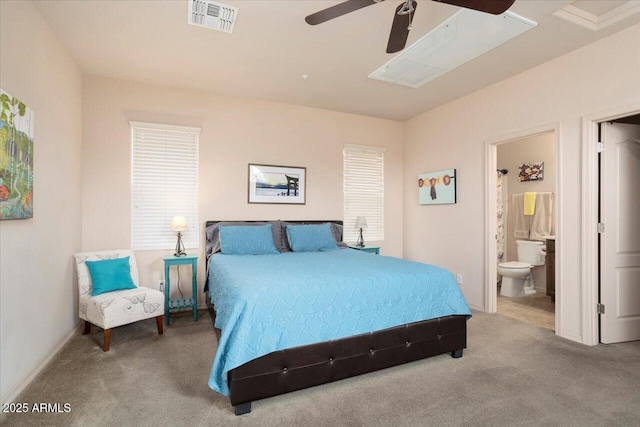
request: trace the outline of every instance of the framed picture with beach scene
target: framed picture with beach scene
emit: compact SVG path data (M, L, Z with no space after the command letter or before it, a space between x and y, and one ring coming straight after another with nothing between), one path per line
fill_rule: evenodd
M249 164L248 191L248 203L277 204L306 204L306 167L279 166L271 165Z

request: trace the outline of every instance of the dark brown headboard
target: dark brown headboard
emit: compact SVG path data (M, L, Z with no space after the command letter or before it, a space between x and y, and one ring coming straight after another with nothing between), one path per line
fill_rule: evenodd
M279 220L285 222L301 224L312 224L333 223L343 225L343 220ZM206 221L205 228L211 225L221 222L262 222L277 221L275 220L215 220L211 221Z
M211 254L210 243L207 236L207 229L212 225L222 222L235 222L242 223L263 222L278 221L276 220L217 220L213 221L206 221L205 226L205 251L206 267L208 268L209 259ZM332 223L340 225L344 225L342 220L279 220L279 221L288 223L305 224L313 224Z

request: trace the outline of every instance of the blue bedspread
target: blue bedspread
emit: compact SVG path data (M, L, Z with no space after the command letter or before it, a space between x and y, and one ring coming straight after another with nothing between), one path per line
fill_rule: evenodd
M227 372L251 360L278 350L330 340L388 328L403 324L451 315L471 315L470 310L450 271L430 265L346 249L329 252L295 253L291 252L272 255L214 255L210 261L208 281L212 302L217 313L214 325L222 331L208 385L217 392L228 395Z

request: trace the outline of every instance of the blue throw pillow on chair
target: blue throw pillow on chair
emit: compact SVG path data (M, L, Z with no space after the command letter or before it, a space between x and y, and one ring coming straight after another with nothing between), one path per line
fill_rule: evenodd
M103 293L128 289L135 289L136 286L131 277L129 260L129 256L122 258L94 261L84 261L89 271L93 288L91 296L95 296Z

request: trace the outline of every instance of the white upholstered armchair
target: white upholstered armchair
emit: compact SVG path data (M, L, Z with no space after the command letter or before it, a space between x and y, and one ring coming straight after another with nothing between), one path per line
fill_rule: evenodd
M104 329L104 352L109 350L112 328L146 319L155 318L157 323L158 333L163 335L164 296L162 292L150 288L139 286L139 278L136 261L133 251L128 249L79 253L75 255L78 279L79 293L79 317L84 320L84 334L89 334L91 323ZM94 291L91 274L85 261L115 260L129 256L130 289L104 291L98 295L93 295Z

